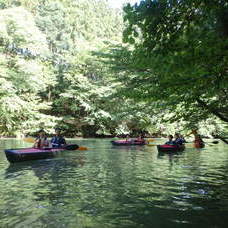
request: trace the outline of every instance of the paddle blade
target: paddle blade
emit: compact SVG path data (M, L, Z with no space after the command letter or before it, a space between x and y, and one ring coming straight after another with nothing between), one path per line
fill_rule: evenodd
M66 150L87 150L87 147L79 146L76 144L71 144L64 147Z
M185 148L193 148L194 146L194 144L192 143L188 143L184 145L187 147Z
M87 149L89 148L81 146L76 150L83 150L81 151L85 150L89 150Z
M69 144L71 145L67 145L63 147L64 149L69 150L76 150L80 147L76 144Z
M149 139L146 141L151 142L156 141L153 139Z
M30 137L26 137L28 138L24 138L23 141L30 143L34 143L35 141L35 139Z

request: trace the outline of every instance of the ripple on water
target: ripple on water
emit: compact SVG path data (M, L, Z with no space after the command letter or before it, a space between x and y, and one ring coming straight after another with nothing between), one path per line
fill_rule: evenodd
M0 227L85 227L89 228L114 227L226 227L228 207L228 151L220 144L215 147L206 147L205 150L187 149L182 153L171 155L159 155L155 147L143 147L117 148L112 146L108 140L99 140L89 139L78 141L78 144L87 146L90 150L84 151L60 153L55 159L43 160L11 165L6 161L3 151L0 155ZM7 147L22 146L8 140Z

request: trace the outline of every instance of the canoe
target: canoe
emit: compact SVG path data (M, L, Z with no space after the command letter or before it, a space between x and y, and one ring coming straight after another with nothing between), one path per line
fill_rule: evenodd
M11 149L6 149L5 152L6 157L8 161L12 163L17 162L27 161L32 160L44 159L51 158L55 156L57 152L67 150L74 150L78 148L78 145L74 144L70 144L72 145L68 145L62 148L47 148L43 149L31 148Z
M177 152L184 151L185 147L185 145L171 145L165 144L163 145L157 145L158 152L167 152L165 153L173 152Z
M112 141L110 142L114 145L118 145L123 146L121 145L125 146L138 145L145 145L146 143L145 141L141 141L131 140L128 141L124 140L114 140L116 141Z

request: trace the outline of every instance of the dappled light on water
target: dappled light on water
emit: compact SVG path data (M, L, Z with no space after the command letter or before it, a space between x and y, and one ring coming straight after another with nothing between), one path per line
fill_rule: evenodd
M104 139L90 139L74 141L89 148L87 151L70 151L62 152L56 158L13 164L9 164L5 157L3 150L5 148L29 146L26 143L11 139L12 140L1 140L0 167L0 227L109 227L225 227L227 222L228 200L228 151L227 146L221 142L217 145L208 146L203 149L188 148L183 152L176 154L158 154L156 147L138 146L115 147L111 145L110 140Z

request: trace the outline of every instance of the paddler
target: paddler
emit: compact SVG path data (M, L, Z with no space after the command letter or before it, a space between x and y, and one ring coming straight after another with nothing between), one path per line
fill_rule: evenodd
M46 132L42 129L38 131L38 137L36 139L33 147L36 148L42 149L48 147L49 147L49 141L47 139Z
M174 135L169 135L168 137L168 141L164 144L170 145L174 145L173 136Z
M53 148L59 148L64 146L65 144L66 146L66 142L65 138L61 135L61 130L60 128L56 128L55 131L55 135L51 140L51 144Z

